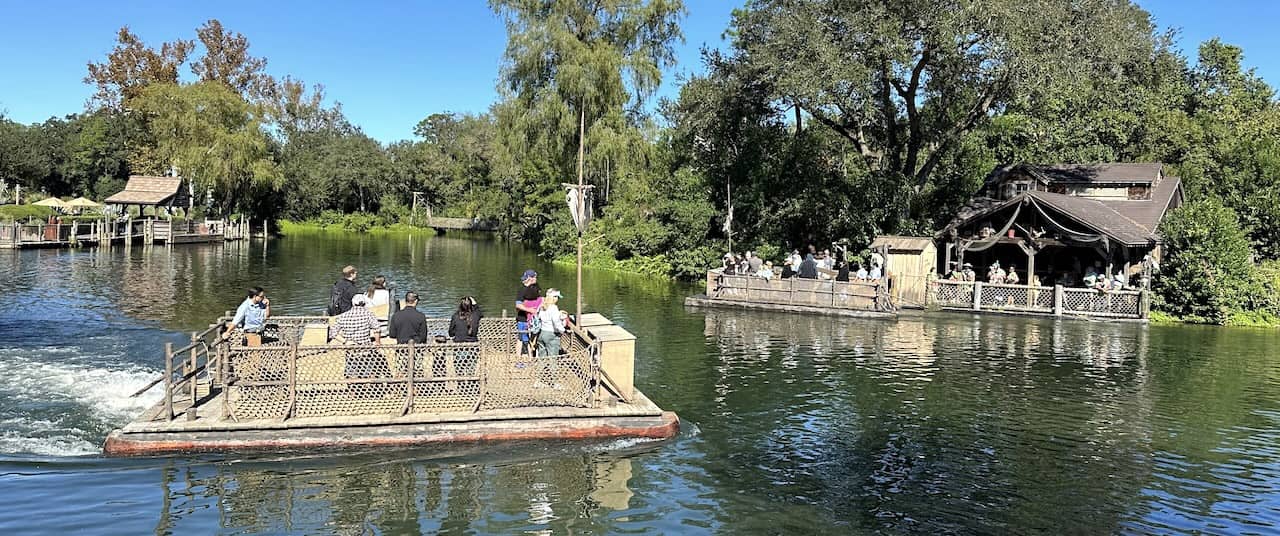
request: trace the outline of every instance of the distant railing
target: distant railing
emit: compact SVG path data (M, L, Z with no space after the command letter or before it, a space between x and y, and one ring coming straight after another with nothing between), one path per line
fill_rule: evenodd
M940 280L932 283L929 295L932 304L943 309L960 310L1018 312L1059 316L1070 315L1141 319L1147 318L1149 305L1146 290L1103 290L1022 285L1011 285L961 281Z
M600 376L598 345L569 330L561 337L562 353L557 359L532 358L518 353L514 318L483 319L476 343L373 344L335 344L327 340L329 317L276 317L268 320L261 345L245 346L245 335L237 329L225 338L218 333L228 318L222 318L203 333L193 334L191 344L176 350L167 344L163 419L172 420L182 413L195 420L202 396L223 391L221 415L233 419L281 419L319 417L431 414L532 407L594 407ZM428 319L428 333L444 333L448 319Z
M707 296L714 299L780 305L797 305L868 311L891 312L896 310L885 284L880 281L863 282L859 281L844 282L831 280L794 278L783 279L779 278L767 279L752 275L727 275L716 269L707 273Z

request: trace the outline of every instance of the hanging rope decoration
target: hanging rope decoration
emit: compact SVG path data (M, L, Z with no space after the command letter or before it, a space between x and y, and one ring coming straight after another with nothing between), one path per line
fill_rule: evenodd
M1047 213L1033 197L1028 199L1041 217L1069 239L1075 242L1086 243L1092 243L1101 241L1104 248L1109 249L1109 242L1107 237L1102 234L1094 234L1084 233L1072 230L1063 225L1051 217Z
M1005 235L1017 219L1020 213L1022 206L1026 201L1025 198L1023 202L1018 204L1013 214L1003 228L988 238L972 242L964 247L965 251L983 251L990 248L998 242L1000 238Z

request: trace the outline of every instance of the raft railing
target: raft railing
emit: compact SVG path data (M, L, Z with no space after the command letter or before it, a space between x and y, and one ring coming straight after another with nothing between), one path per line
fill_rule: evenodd
M1102 290L1082 288L1068 288L1061 285L1043 286L998 284L979 282L940 280L932 282L929 294L930 303L942 309L1025 313L1058 316L1075 316L1126 319L1146 319L1149 313L1149 295L1147 290Z
M537 407L594 407L600 402L601 374L598 344L576 330L569 330L560 338L563 352L555 361L519 355L513 318L482 319L478 343L378 344L344 345L327 342L328 317L276 317L268 320L262 346L244 346L243 333L236 329L225 339L219 334L226 317L202 333L192 333L192 343L176 350L166 344L164 409L160 417L172 420L184 412L189 420L196 420L201 396L222 392L221 418L286 420L301 417L407 416ZM444 333L448 319L428 319L428 333Z
M819 279L807 279L798 277L765 279L754 275L738 274L723 274L722 269L708 271L706 287L708 298L721 300L784 305L797 305L843 309L884 312L897 311L885 280L871 281L853 281L847 282Z

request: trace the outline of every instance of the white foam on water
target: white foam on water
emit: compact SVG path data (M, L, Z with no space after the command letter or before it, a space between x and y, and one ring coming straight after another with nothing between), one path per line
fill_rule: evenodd
M68 435L30 436L29 432L5 431L0 434L0 453L15 453L32 454L46 456L77 456L94 455L102 452L99 446L82 438Z
M72 423L21 416L12 416L0 421L0 452L63 456L94 454L100 452L99 446L90 440L98 436L102 427L122 425L160 400L162 394L158 388L133 399L129 396L158 376L158 372L146 368L133 366L118 369L72 363L51 363L11 355L0 358L0 392L22 404L58 406L71 406L59 414L83 412L89 420Z
M0 359L0 376L4 389L33 400L45 400L72 399L87 407L94 413L109 422L125 422L161 399L160 389L154 389L134 399L129 396L160 375L159 372L140 367L131 367L123 369L110 369L76 364L36 362L19 357Z
M608 452L628 449L639 446L651 443L661 442L666 440L659 438L620 438L608 442L595 447L594 450L598 452Z

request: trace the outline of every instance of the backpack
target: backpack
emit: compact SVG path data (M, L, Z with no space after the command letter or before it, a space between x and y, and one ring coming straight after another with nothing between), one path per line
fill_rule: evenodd
M530 313L527 318L527 328L531 336L539 334L542 328L542 323L539 314Z

